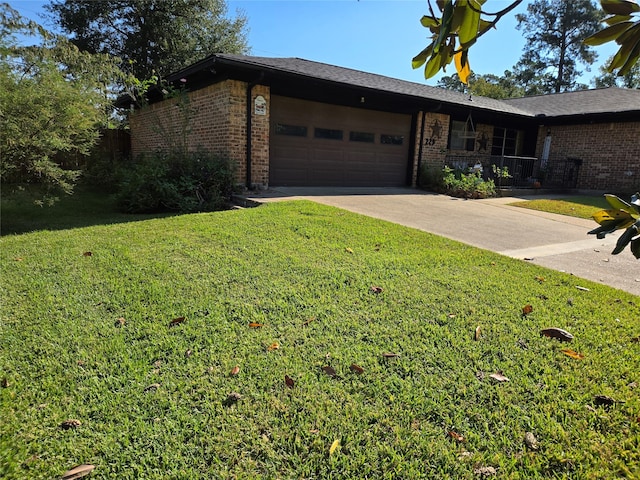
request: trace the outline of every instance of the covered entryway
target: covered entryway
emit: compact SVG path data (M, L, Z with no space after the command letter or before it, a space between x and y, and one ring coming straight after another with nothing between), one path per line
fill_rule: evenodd
M411 115L406 115L342 106L272 95L271 102L270 146L269 163L269 184L275 186L399 186L406 185L410 143Z

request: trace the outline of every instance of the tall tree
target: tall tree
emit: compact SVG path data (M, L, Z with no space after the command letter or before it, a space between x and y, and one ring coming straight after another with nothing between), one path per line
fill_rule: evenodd
M520 97L524 95L524 89L516 83L513 73L507 69L502 76L491 74L478 75L471 73L468 80L468 86L465 86L461 81L457 73L450 76L445 76L440 78L437 84L438 87L461 92L466 92L473 95L491 98L500 99Z
M517 14L518 28L523 31L526 42L522 57L515 69L519 78L530 76L528 91L534 87L545 93L575 90L578 86L575 81L582 73L577 69L582 64L588 66L595 62L597 55L593 49L583 43L584 39L599 30L603 14L591 0L535 0L527 6L527 14Z
M82 0L54 0L47 7L54 21L72 40L81 50L93 53L108 53L120 57L123 61L123 67L142 80L157 75L162 77L215 53L248 53L248 48L246 36L247 20L243 14L237 13L235 18L228 18L226 2L222 0L118 0L108 1Z
M124 74L118 69L118 60L107 55L82 52L65 38L53 35L35 23L26 20L6 4L0 4L0 149L2 156L0 167L0 179L3 183L36 184L44 186L42 200L53 201L59 192L70 193L79 172L61 168L55 159L58 154L87 154L98 138L100 126L108 122L113 97L109 87L118 82L124 83ZM35 45L24 46L27 42Z

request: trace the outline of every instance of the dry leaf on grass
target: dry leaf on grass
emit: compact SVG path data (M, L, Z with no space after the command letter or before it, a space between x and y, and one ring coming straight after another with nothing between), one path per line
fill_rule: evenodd
M576 289L587 292L591 291L588 288L580 286L576 286Z
M584 359L584 355L570 349L563 349L562 352L563 353L568 356L574 359L578 359L579 360Z
M145 392L150 391L154 391L160 388L161 384L157 383L155 383L148 385L144 390Z
M545 278L541 276L537 276L536 275L535 280L542 284L543 283L545 282Z
M266 348L268 352L276 350L280 348L279 344L276 342L274 342Z
M449 436L458 442L464 442L464 436L454 431L449 431L448 434Z
M250 322L249 324L249 328L260 328L264 326L263 324L256 322Z
M79 465L64 473L60 480L71 480L80 478L85 476L89 474L96 468L95 465L83 464L84 465Z
M395 358L400 356L399 354L391 352L386 352L381 355L385 358Z
M538 443L536 438L532 432L526 432L524 439L526 446L532 450L538 450L539 448Z
M287 375L285 375L285 385L289 388L294 388L295 384L294 380L290 377Z
M508 377L504 376L502 373L498 372L489 375L489 377L498 382L501 383L510 381Z
M329 450L329 455L332 456L340 446L340 440L336 439L332 444Z
M92 252L91 251L87 251L83 253L83 256L87 257L91 257L92 256Z
M80 420L74 419L69 419L67 420L66 420L60 424L60 428L67 430L70 429L74 429L80 426L81 424Z
M185 357L188 358L192 355L192 351L191 349L187 349L185 353Z
M236 403L240 400L242 399L242 395L236 392L231 392L223 402L223 405L228 406L230 406Z
M0 382L0 386L3 388L8 388L10 384L7 378L8 377L3 377L1 381Z
M324 373L331 377L336 377L336 372L334 368L330 366L323 366L322 369Z
M240 368L237 364L236 367L235 365L231 371L230 370L230 375L234 376L238 374L240 370Z
M316 317L310 317L304 322L303 322L302 326L307 326L311 323L316 320Z
M382 293L383 289L382 287L378 286L371 286L370 290L375 294L379 294Z
M126 321L123 317L121 317L117 319L114 324L117 327L121 327L125 325Z
M481 327L479 326L477 326L475 330L474 336L474 340L478 341L480 339L481 333Z
M551 328L547 328L540 331L540 335L558 339L559 341L570 342L573 340L574 336L565 330L558 328L553 327Z
M169 324L170 328L171 327L181 324L181 323L185 322L186 319L183 315L182 317L178 317L173 319Z
M361 375L363 372L364 374L364 369L360 366L354 363L350 365L350 370L359 375Z
M522 308L522 316L526 316L532 313L533 309L532 305L528 304L523 307Z
M594 398L594 404L597 406L611 406L617 403L613 398L605 395L596 395Z
M353 254L354 252L351 248L347 247L346 249L345 247L345 251L348 253Z
M479 475L485 477L492 476L496 476L497 472L495 468L490 466L485 466L487 467L479 467L474 469L474 474Z

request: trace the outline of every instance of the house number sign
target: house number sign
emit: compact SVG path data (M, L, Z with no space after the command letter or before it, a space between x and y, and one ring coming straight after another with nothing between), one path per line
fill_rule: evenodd
M254 111L255 115L259 115L263 116L266 115L266 111L267 103L264 97L260 95L255 98L254 103Z

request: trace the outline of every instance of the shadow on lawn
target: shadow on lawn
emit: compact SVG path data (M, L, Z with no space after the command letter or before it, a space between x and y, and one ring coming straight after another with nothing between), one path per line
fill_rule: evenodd
M139 214L129 214L118 212L116 208L115 200L110 194L86 187L78 187L73 195L61 197L59 201L52 206L39 206L34 203L35 197L25 192L12 193L10 187L3 186L0 207L0 235L20 234L42 230L61 230L91 226L133 222L175 216L175 213Z

